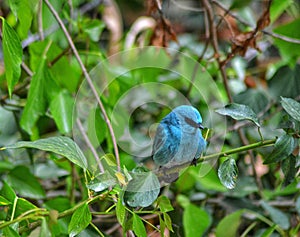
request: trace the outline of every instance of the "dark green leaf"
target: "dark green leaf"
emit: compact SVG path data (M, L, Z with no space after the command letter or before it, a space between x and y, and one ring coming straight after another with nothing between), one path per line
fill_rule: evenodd
M223 108L216 110L216 112L220 114L229 116L236 120L249 120L253 122L256 126L260 127L257 116L250 107L245 105L241 104L232 103L227 105Z
M222 184L229 189L233 189L235 187L238 175L238 168L237 168L235 160L232 158L228 158L230 159L225 160L220 166L218 170L218 176Z
M136 235L136 236L143 237L147 237L147 235L145 227L141 219L137 214L133 213L133 230Z
M92 216L90 212L89 207L87 203L85 203L77 209L76 210L73 214L68 228L68 232L70 237L73 237L80 233L83 230L89 225L92 220Z
M132 207L146 207L150 205L157 199L160 189L160 184L156 175L151 172L139 172L135 173L132 173L132 175L133 179L129 182L125 191L124 198L125 203Z
M162 213L163 211L163 213L168 212L174 210L173 206L171 204L170 200L165 196L160 196L157 201L159 207Z
M265 159L264 164L266 164L278 162L283 160L293 152L295 145L295 140L291 135L285 134L278 138L274 146L274 148L271 154Z
M300 122L300 103L299 103L296 101L294 99L281 97L281 103L286 112L296 120Z
M116 206L116 215L118 220L122 227L124 226L126 215L126 211L125 207L122 202L121 198L119 198L117 203Z
M105 171L105 172L101 174L94 179L90 181L87 185L88 188L96 192L100 192L104 190L117 184L117 182L116 178L112 176L109 172Z
M192 204L190 204L185 207L183 215L183 223L185 236L203 236L203 235L207 229L211 224L211 219L208 213L202 209Z
M296 157L291 154L288 158L282 161L282 163L281 168L285 177L284 176L284 181L283 185L286 186L294 181L294 180L296 176L297 171L296 166Z
M56 153L61 155L65 157L82 168L87 169L88 164L86 158L78 146L74 141L67 137L60 136L58 137L52 137L31 142L19 142L13 145L8 146L6 147L7 149L18 148L33 148Z
M17 84L21 74L21 69L22 57L23 53L19 37L12 27L8 24L4 18L0 16L0 19L2 19L2 43L4 62L6 79L7 81L9 94L11 97L14 86Z
M279 98L280 96L287 97L293 97L293 98L297 97L300 93L300 65L296 65L295 68L291 69L290 67L286 66L280 67L269 81L269 91L272 96Z
M273 207L266 203L267 202L262 201L261 204L264 209L268 212L271 218L274 222L275 223L279 225L282 229L287 230L290 226L289 219L287 215L278 209Z
M70 94L65 90L61 90L51 101L50 106L50 111L61 134L68 134L71 132L72 126L72 122L73 108L74 100Z
M9 172L9 173L7 177L7 182L13 187L16 192L25 197L33 198L36 199L40 199L45 197L45 193L44 190L38 181L28 168L24 166L18 166Z
M241 217L244 211L243 210L239 210L237 211L232 213L226 216L221 220L217 226L216 231L216 237L221 237L236 236L241 220Z
M265 92L261 90L257 89L247 89L247 90L240 93L234 96L234 101L237 103L241 103L246 105L253 109L254 112L257 113L264 110L268 104L269 102Z
M53 79L51 74L46 64L45 59L42 59L38 67L37 72L33 76L31 81L26 104L22 115L20 123L23 129L31 135L32 135L32 130L40 116L44 115L46 111L48 104L50 100L59 90L57 85Z

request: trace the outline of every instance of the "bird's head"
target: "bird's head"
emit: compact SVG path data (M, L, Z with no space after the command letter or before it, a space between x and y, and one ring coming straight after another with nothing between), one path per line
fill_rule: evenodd
M182 124L186 124L187 126L191 126L191 127L203 129L204 128L202 124L202 119L201 115L197 109L191 106L187 105L183 105L178 107L173 110L180 119L182 123Z

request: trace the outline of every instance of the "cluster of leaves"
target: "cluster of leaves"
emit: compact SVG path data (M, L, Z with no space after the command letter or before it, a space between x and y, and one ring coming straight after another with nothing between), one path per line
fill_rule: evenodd
M148 66L132 69L125 62L122 66L125 73L118 74L119 69L109 65L110 73L118 75L117 79L110 83L101 97L106 111L113 111L120 97L132 88L144 83L158 82L162 85L160 91L155 91L164 99L170 97L172 107L184 102L177 97L175 102L167 88L171 87L185 95L194 106L200 109L207 127L212 126L214 134L208 138L210 150L199 161L197 166L188 168L171 187L160 190L159 181L155 174L144 167L138 166L133 157L120 150L120 165L117 164L110 132L101 114L86 127L96 130L97 139L105 153L100 159L106 171L102 173L94 166L92 151L83 151L71 138L74 97L83 79L84 69L90 70L113 51L116 42L106 41L111 30L110 22L91 18L101 15L103 19L111 18L116 21L120 19L101 4L95 8L93 4L82 0L70 1L41 1L20 0L16 1L5 1L0 6L6 17L0 17L2 24L2 47L5 71L1 76L0 103L0 144L2 148L0 159L1 188L0 193L0 233L4 236L109 236L119 229L122 234L133 231L136 236L146 236L151 232L157 232L161 235L188 236L199 236L213 233L217 236L294 236L299 230L300 199L299 192L299 178L300 78L299 14L293 11L294 1L271 0L261 16L256 16L251 9L253 0L239 6L240 1L233 1L229 11L223 15L228 28L238 30L232 42L224 41L221 50L213 43L195 40L194 34L176 35L172 24L164 14L168 14L168 4L159 5L157 0L149 5L149 13L154 14L157 24L148 40L157 46L169 45L190 56L188 61L167 50L150 51L133 56L138 57L137 64ZM140 131L133 135L144 141L148 135L142 130L161 119L169 111L150 104L134 112L130 125ZM260 35L269 23L273 31L271 35L279 36L271 43L265 38L260 39ZM209 15L224 9L217 4L212 8L213 1L204 0L203 5ZM67 38L55 18L55 13L62 19L69 32ZM260 54L247 56L250 47L256 48L265 47ZM289 23L276 26L278 18L283 15L289 19ZM239 21L240 17L257 25L249 31L249 26ZM229 116L227 127L218 114ZM220 164L217 171L211 161L219 158ZM139 100L143 101L149 94L141 92ZM215 145L225 139L222 151ZM82 66L73 55L80 53ZM134 107L135 100L129 100L127 107ZM202 64L207 74L198 67L196 61ZM215 86L207 79L208 75L214 78ZM77 48L76 53L71 46L68 37ZM276 54L275 62L269 62L272 54ZM225 138L217 132L226 129ZM260 69L258 65L266 62L267 67ZM94 115L94 111L88 111L88 118ZM233 15L238 14L238 18L226 18ZM139 147L130 147L137 153ZM216 96L216 88L220 93L220 97ZM145 34L145 43L150 35ZM201 99L197 88L201 88ZM258 39L265 43L260 46ZM235 56L239 53L245 57Z

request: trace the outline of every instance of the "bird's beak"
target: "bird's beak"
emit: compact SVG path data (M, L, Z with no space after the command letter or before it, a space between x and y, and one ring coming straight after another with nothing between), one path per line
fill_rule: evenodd
M201 129L204 129L204 126L200 123L198 123L198 127Z

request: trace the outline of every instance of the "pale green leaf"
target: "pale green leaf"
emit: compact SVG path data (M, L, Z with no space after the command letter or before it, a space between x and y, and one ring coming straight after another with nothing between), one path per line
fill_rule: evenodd
M241 218L244 211L245 210L239 210L237 211L232 213L224 217L218 224L216 230L216 237L221 237L236 236L239 226L241 222Z
M229 189L233 189L235 187L238 175L238 168L237 168L235 160L232 158L228 158L230 159L225 160L220 166L218 170L218 176L221 182L225 187Z
M137 214L133 213L133 230L136 235L136 236L141 237L147 237L147 235L145 227L141 219Z
M241 104L232 103L227 105L223 108L216 110L216 112L220 114L229 116L234 119L237 120L249 120L253 122L256 126L260 127L257 116L252 109L248 106Z
M22 141L17 143L13 145L10 145L6 147L7 149L24 148L33 148L51 152L61 155L65 157L82 168L87 169L88 166L86 158L79 147L78 146L74 141L67 137L60 136L58 137L53 137L42 139L36 141L30 142L25 141L27 142Z
M285 111L292 117L296 120L300 122L300 103L296 101L293 99L289 98L281 97L281 103Z
M211 224L211 218L207 212L201 208L198 207L192 204L188 204L184 209L183 216L183 223L185 236L202 236Z

